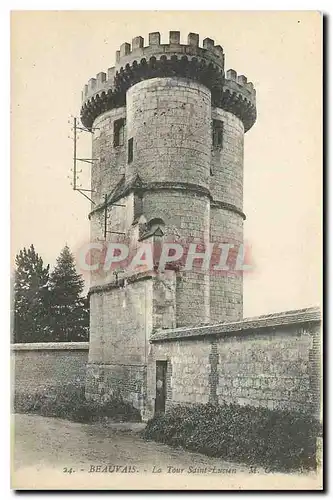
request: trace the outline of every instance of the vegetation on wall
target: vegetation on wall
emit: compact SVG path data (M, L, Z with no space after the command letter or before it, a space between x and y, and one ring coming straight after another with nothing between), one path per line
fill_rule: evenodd
M78 422L87 422L102 421L108 419L119 421L131 421L136 422L141 421L140 412L129 403L125 402L120 398L111 397L107 398L102 401L87 401L85 398L85 391L84 386L78 386L70 384L60 387L48 387L47 391L40 389L30 393L25 393L19 392L15 393L13 403L13 411L16 413L22 413L35 414L47 417L56 417Z
M83 297L84 282L81 275L76 272L74 258L67 244L63 249L52 272L49 271L49 265L45 266L43 261L32 244L28 249L24 248L17 255L15 261L16 266L14 280L13 341L18 343L29 342L76 341L87 341L89 336L89 304L87 298Z
M316 439L320 433L319 423L311 416L301 413L294 413L287 411L274 411L262 408L232 404L212 405L205 405L181 406L172 407L167 413L156 416L148 422L144 434L145 438L178 447L230 461L243 463L253 467L258 466L264 467L266 471L278 471L307 470L316 468Z

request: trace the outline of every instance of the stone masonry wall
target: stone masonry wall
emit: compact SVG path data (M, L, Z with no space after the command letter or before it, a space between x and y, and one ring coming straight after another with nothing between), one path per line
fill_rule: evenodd
M231 337L219 338L216 344L219 359L217 367L218 381L218 386L217 390L218 402L224 401L253 406L262 406L274 409L288 408L294 410L306 407L311 401L310 383L311 377L309 362L310 351L312 342L311 334L302 327L287 326L289 327L279 327L274 331L266 331L259 334L248 334L244 337L237 335Z
M176 241L183 245L185 255L190 243L195 242L203 243L209 241L210 207L207 196L179 190L167 190L146 192L143 199L143 210L147 221L154 217L161 218L165 223L165 241ZM209 323L209 272L201 270L202 261L194 261L193 269L186 271L182 270L177 283L176 313L177 317L177 326L205 323Z
M243 316L243 272L234 270L238 253L243 243L243 218L238 214L222 208L211 206L210 229L210 235L211 241L215 244L227 244L234 245L234 249L229 250L229 259L226 263L232 268L226 272L220 270L216 270L211 265L210 274L210 322L215 323L223 321L231 321L240 320ZM220 255L216 254L217 262L219 261Z
M151 408L155 396L154 373L156 360L168 360L168 373L167 408L174 404L205 403L209 401L213 403L232 402L243 405L261 406L273 409L307 410L318 417L320 412L320 389L321 369L320 312L315 308L258 317L235 322L188 329L179 329L157 332L152 336L149 358L148 400Z
M212 120L220 120L223 124L222 147L212 147L210 188L213 201L211 205L210 228L210 238L213 243L227 243L234 244L236 249L243 243L243 218L241 214L221 207L218 202L229 204L241 211L243 207L244 127L240 119L233 114L220 108L212 108ZM212 323L222 321L231 321L241 319L243 315L243 284L242 273L237 273L228 272L226 276L220 271L211 270L210 277L210 319Z
M93 163L91 173L91 179L92 199L96 204L103 203L103 196L111 192L125 173L127 157L126 125L124 133L123 144L115 147L113 143L114 137L114 122L122 118L126 119L126 108L122 107L113 109L102 114L96 118L93 126L92 145L92 157L97 159Z
M133 161L127 172L138 173L145 182L154 181L161 181L184 182L208 187L210 171L211 136L210 131L211 109L211 94L209 90L199 83L179 78L154 78L136 84L127 91L127 138L133 137L134 148Z
M117 395L130 402L137 408L143 410L145 406L147 385L147 359L150 335L153 330L160 328L171 328L176 326L176 276L174 270L168 270L164 273L158 274L154 279L147 273L142 275L137 281L125 283L119 287L114 284L102 288L98 291L94 289L90 296L91 306L91 311L89 363L87 368L86 397L94 399L98 399L105 395Z
M44 390L50 387L56 387L61 388L69 384L81 386L85 386L86 368L88 357L89 342L77 343L45 343L15 344L11 346L11 362L13 373L12 382L14 391L18 393L32 393L38 390Z
M223 124L222 148L212 148L210 188L214 201L221 201L235 205L238 209L242 210L243 206L243 181L244 159L244 126L240 119L233 114L220 108L212 108L212 120L220 120Z
M182 342L173 342L158 343L151 345L148 360L147 400L146 417L149 418L154 414L155 395L156 365L156 360L168 362L167 367L167 389L166 410L175 404L180 404L207 403L210 398L210 375L211 369L210 365L211 343L209 339L203 339L199 342L184 339Z
M147 340L147 333L151 331L152 279L136 281L124 287L117 287L91 294L90 301L92 311L90 329L90 342L89 363L112 364L131 364L135 363L142 364L145 359L145 344Z
M107 216L107 222L106 227L107 231L106 240L104 240L104 235L105 213L103 209L93 212L90 217L90 229L91 241L103 245L110 242L114 243L127 244L131 241L130 235L133 231L134 206L133 193L132 193L118 201L117 205L108 205ZM104 268L104 260L105 254L102 253L100 249L95 249L89 254L92 258L91 263L96 265L99 264L97 268L91 271L90 276L90 282L92 286L101 285L114 281L115 277L113 274L115 268L121 267L121 264L117 265L115 263L111 269L109 265Z
M149 334L152 330L152 289L153 283L151 279L143 279L122 287L116 287L92 293L90 297L90 338L89 363L87 371L86 394L88 398L99 398L105 394L119 395L139 409L144 404L146 355Z

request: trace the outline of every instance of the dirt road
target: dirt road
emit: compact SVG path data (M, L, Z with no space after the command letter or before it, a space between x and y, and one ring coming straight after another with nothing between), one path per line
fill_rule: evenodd
M318 488L318 478L314 475L305 477L297 475L273 474L262 474L247 467L228 463L221 460L172 448L158 443L144 441L139 434L145 424L82 424L54 418L47 418L34 415L16 415L13 419L12 487L20 489L54 489L177 489L181 488L196 489L251 489L261 487L270 479L269 484L281 489L281 480L287 481L294 488Z

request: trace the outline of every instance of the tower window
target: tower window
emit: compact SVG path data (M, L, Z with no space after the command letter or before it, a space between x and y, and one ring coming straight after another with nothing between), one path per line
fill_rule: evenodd
M128 163L131 163L133 160L133 138L130 138L128 141Z
M213 120L213 143L213 147L221 148L222 150L223 144L223 122L219 120Z
M117 120L114 123L114 142L113 140L114 147L121 146L125 145L124 144L124 136L125 124L125 120L126 119L122 118Z

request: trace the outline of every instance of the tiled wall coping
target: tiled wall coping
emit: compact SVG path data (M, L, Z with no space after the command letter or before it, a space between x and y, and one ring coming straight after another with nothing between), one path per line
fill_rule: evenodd
M176 328L171 330L160 330L156 332L151 336L150 341L155 342L180 339L197 338L199 337L221 335L233 335L236 333L240 334L246 332L256 331L262 329L274 329L278 327L309 323L313 322L320 323L321 319L321 311L319 307L308 308L264 315L245 319L238 321L193 327Z
M89 349L89 342L41 342L37 343L19 343L11 344L11 351L32 351L51 350L55 351L62 350L66 351L79 350L84 350L84 351Z

